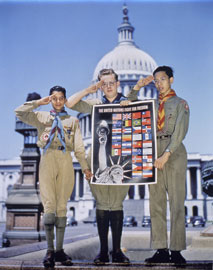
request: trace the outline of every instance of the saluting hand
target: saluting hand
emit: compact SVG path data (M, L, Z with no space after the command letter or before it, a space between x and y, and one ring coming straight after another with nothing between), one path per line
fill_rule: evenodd
M38 100L37 99L37 103L39 106L43 105L47 105L51 102L52 98L56 95L56 93L50 96L44 97Z
M140 79L136 84L134 87L135 90L141 90L139 89L147 85L153 81L154 79L155 78L151 75L149 76L148 76L145 78Z
M97 92L98 89L102 86L103 82L104 81L100 81L95 84L88 87L87 90L88 94L91 94Z

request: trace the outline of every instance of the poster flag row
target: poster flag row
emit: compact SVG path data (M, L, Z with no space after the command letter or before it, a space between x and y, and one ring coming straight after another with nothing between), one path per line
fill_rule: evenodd
M156 158L156 138L155 119L154 100L148 100L146 101L142 101L130 103L128 106L120 106L120 104L110 104L96 105L93 107L92 120L92 171L94 176L91 181L92 184L113 185L139 185L156 183L157 175L157 171L153 165L154 161Z

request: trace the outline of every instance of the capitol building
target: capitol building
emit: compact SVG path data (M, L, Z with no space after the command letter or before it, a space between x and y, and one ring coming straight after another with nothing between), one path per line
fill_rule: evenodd
M123 19L122 23L118 28L118 43L116 47L108 53L102 57L95 67L92 80L93 83L97 81L99 71L104 68L113 68L117 74L120 84L118 91L126 95L139 79L151 75L157 64L153 58L147 53L142 50L135 44L133 35L134 29L129 20L128 11L127 6L123 5ZM213 207L212 198L202 192L202 179L201 170L204 163L213 159L213 155L202 155L198 153L188 153L188 161L186 187L185 213L189 216L194 216L198 215L202 216L208 220L213 220ZM75 178L75 186L68 204L68 215L74 215L77 220L93 219L95 212L95 202L93 198L87 181L84 178L80 166L74 158ZM6 221L6 210L5 203L9 192L18 180L20 175L21 162L20 158L15 160L0 160L0 221ZM148 185L142 185L140 186L130 186L129 192L124 202L124 211L125 215L134 214L140 226L143 215L149 215L149 196ZM91 115L83 114L78 114L82 134L87 152L91 144ZM157 99L157 91L153 82L140 90L138 99ZM102 94L100 91L92 95L88 98L100 98Z

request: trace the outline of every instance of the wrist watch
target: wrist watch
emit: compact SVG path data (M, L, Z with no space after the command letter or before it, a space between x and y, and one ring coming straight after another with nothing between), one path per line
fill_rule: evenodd
M168 148L164 151L167 152L171 153L169 149Z

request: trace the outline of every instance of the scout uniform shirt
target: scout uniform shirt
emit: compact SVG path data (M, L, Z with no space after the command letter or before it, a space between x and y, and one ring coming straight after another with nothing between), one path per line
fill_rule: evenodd
M44 148L48 139L49 135L52 125L54 117L49 112L43 111L39 111L33 112L38 106L36 101L31 101L25 103L19 107L15 111L17 117L23 122L36 127L38 131L38 137L37 144L39 148ZM74 151L75 155L81 166L82 171L89 168L85 159L85 150L82 138L80 131L78 119L69 115L60 117L64 132L65 137L66 151ZM50 146L51 149L60 149L61 144L58 138L56 134Z

